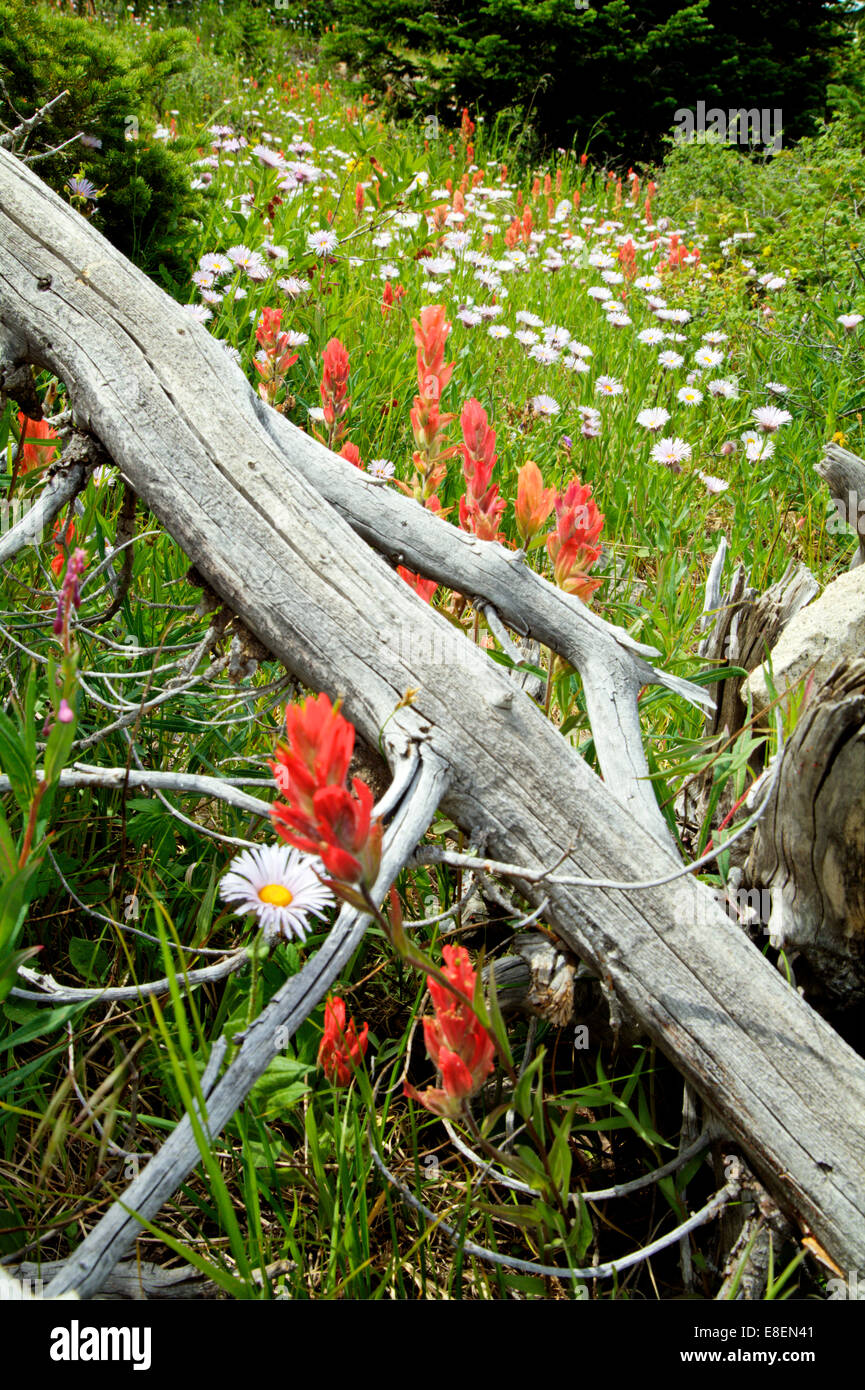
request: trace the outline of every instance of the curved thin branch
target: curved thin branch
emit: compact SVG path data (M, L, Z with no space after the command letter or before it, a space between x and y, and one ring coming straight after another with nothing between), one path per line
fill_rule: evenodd
M55 1005L84 1002L109 1003L118 1001L139 1000L149 996L165 994L170 991L172 983L167 977L135 985L92 989L60 986L48 973L41 973L23 966L17 971L21 977L41 987L42 993L13 987L11 995L36 1003ZM184 972L178 984L185 987L221 980L243 968L250 953L243 947L210 966Z
M242 811L269 819L271 807L269 803L245 793L240 788L213 776L143 770L134 771L123 767L97 768L77 764L61 772L59 782L61 788L99 787L108 790L137 789L184 793L223 801ZM12 789L8 776L0 775L0 795ZM36 775L37 781L42 781L43 774L40 770Z
M576 1190L567 1194L570 1201L598 1202L626 1196L653 1184L674 1173L705 1149L711 1141L711 1135L705 1131L693 1142L665 1164L636 1179L604 1189L590 1191ZM475 1152L455 1131L451 1122L445 1118L442 1122L455 1148L479 1168L483 1176L500 1185L529 1196L536 1196L536 1190L500 1170L493 1167L491 1162Z
M457 1229L444 1221L414 1195L384 1164L372 1134L372 1126L368 1125L369 1142L374 1162L388 1182L397 1188L404 1200L458 1245L463 1255L471 1255L493 1264L515 1269L521 1272L565 1279L588 1280L612 1277L646 1260L677 1243L687 1234L712 1220L730 1200L735 1200L739 1193L739 1182L733 1180L720 1189L704 1207L664 1236L629 1255L604 1264L583 1268L545 1265L508 1256L465 1240Z

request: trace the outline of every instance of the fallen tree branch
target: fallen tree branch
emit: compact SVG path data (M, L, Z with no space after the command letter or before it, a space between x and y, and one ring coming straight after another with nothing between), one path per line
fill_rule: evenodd
M98 787L109 790L137 789L184 793L210 799L216 798L245 812L265 818L270 816L270 804L245 792L239 787L219 778L205 775L144 770L135 771L125 767L95 768L76 763L72 768L62 769L59 780L60 788ZM9 791L12 784L7 776L0 774L0 794ZM42 771L36 771L37 782L43 779Z
M169 993L174 982L165 978L133 985L102 988L75 988L61 986L48 974L21 967L18 973L24 979L39 986L39 991L21 989L13 986L11 993L15 996L35 1003L57 1005L87 1002L107 1003L139 999ZM243 968L249 956L245 948L226 955L224 959L206 967L186 971L177 982L179 987L186 988L203 983L211 983L224 979Z
M93 438L82 434L74 434L64 449L60 458L50 467L45 485L38 499L29 506L19 521L0 537L0 564L8 563L22 549L38 544L46 537L51 523L67 503L74 499L83 488L91 470L105 460L104 452Z
M848 567L852 570L865 562L865 460L833 443L826 443L822 459L815 465L815 471L826 482L836 508L836 514L839 522L852 528L858 535L858 546Z

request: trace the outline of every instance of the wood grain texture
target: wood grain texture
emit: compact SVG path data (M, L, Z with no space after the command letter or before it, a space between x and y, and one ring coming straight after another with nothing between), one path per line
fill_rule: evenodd
M402 548L407 564L462 587L467 543L472 549L479 593L506 618L525 585L544 586L494 546L482 547L436 519L419 521L417 506L354 479L347 464L341 509L326 501L340 475L328 451L282 422L277 427L218 343L14 158L0 150L0 324L18 359L49 368L68 383L78 425L93 432L212 587L260 641L309 686L344 696L346 712L371 746L409 685L420 689L414 703L390 719L382 741L391 767L411 749L429 745L448 772L443 808L488 854L537 867L562 861L561 872L636 880L665 875L678 867L671 849L618 799L614 775L602 783L513 681L468 642L456 657L451 626L417 598L344 518L362 489L370 495L355 526L385 552L412 535L416 549ZM682 878L652 890L630 891L544 886L550 924L578 955L592 963L736 1137L764 1182L846 1269L865 1267L865 1064L762 957L698 882ZM573 623L561 598L545 585L546 613L561 613L561 627L592 663L592 643L628 646L596 619ZM608 685L609 721L624 719ZM613 678L605 654L598 689ZM86 1251L70 1277L86 1277ZM177 1184L184 1176L179 1160L168 1177ZM428 562L419 564L420 543L431 546ZM165 1181L151 1201L167 1197Z

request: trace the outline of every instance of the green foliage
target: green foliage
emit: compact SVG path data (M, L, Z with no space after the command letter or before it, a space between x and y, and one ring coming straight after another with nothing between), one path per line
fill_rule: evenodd
M853 22L851 42L840 53L834 81L828 88L829 101L833 111L845 117L858 136L860 143L865 143L865 22L860 12Z
M200 199L191 189L187 153L192 143L153 140L156 110L163 110L194 61L196 45L190 32L176 28L147 36L135 50L121 36L85 19L19 0L0 0L0 71L9 99L0 98L0 109L7 126L19 123L8 102L25 118L66 89L69 94L52 109L31 138L30 150L54 149L80 133L102 144L96 149L77 140L37 164L40 177L67 197L66 179L79 174L91 181L99 192L92 215L94 224L125 254L149 271L163 263L175 275L187 264L178 244L199 209Z
M775 262L794 268L806 283L823 286L835 282L841 293L861 278L863 210L865 206L865 162L862 157L859 134L848 119L821 125L817 134L758 163L718 140L671 141L661 175L663 210L677 222L696 213L698 230L709 234L715 247L734 232L746 229L758 233L757 249L770 251Z
M607 157L657 155L661 138L679 108L695 108L698 99L723 108L781 108L786 139L806 133L823 113L832 52L840 39L840 19L813 0L760 5L701 0L681 8L650 0L600 0L581 9L570 0L489 0L469 7L458 0L444 0L432 12L419 0L335 0L336 25L324 37L324 52L344 61L386 95L396 111L448 116L465 103L487 114L516 107L549 144L591 148Z

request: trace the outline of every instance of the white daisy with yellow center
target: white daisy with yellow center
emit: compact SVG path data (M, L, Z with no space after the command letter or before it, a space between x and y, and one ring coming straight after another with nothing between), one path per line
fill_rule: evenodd
M233 861L230 869L220 881L220 895L225 901L238 903L234 911L239 915L255 914L266 940L273 941L280 937L305 939L309 928L308 917L322 917L335 903L334 894L319 880L318 873L324 873L320 860L289 846L274 844L245 850Z

